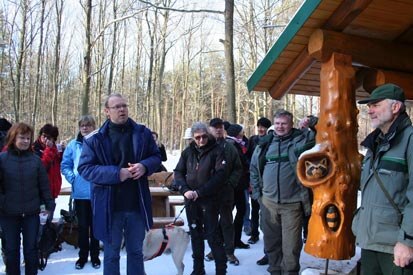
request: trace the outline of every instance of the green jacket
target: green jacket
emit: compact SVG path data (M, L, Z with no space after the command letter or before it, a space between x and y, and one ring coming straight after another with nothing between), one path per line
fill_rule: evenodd
M363 249L367 249L392 254L396 242L400 242L413 248L413 132L412 123L406 113L402 113L395 121L390 128L389 132L385 135L378 129L372 132L361 144L368 149L362 165L360 188L362 193L361 205L357 210L354 217L352 227L353 232L356 237L356 244ZM392 206L379 185L373 173L374 169L377 173L391 197L403 215L402 221L400 220L396 210Z
M311 207L309 197L309 190L299 182L296 173L296 168L298 159L301 153L311 148L315 145L315 132L307 130L299 130L293 128L292 132L289 136L283 137L279 137L273 133L271 133L261 139L252 156L250 167L250 180L252 187L252 198L257 199L264 196L275 203L287 203L302 202L306 216L311 212Z

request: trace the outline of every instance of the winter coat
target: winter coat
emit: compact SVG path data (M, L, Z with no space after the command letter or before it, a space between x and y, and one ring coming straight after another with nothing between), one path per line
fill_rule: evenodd
M356 237L356 243L360 248L393 254L393 250L397 241L413 248L413 132L412 123L408 116L404 113L397 118L385 136L378 128L367 136L362 145L367 148L367 152L363 160L360 185L362 196L361 205L358 209L353 219L352 230ZM404 216L400 217L387 198L378 183L373 171L376 171L385 188Z
M218 143L221 147L224 153L224 158L226 162L225 183L235 189L236 188L243 173L243 169L241 161L237 150L233 144L224 139L216 141L218 142Z
M98 131L93 132L84 138L82 152L79 163L78 171L82 177L92 183L91 200L93 213L94 235L96 238L105 242L111 242L111 223L114 206L113 198L114 186L120 183L120 166L112 160L112 146L109 135L109 126L110 120L107 120ZM144 220L145 226L148 231L153 225L151 201L151 197L147 177L157 170L161 162L160 154L157 146L153 138L150 130L143 125L138 124L129 118L127 122L132 126L132 140L134 163L140 163L146 167L146 174L137 180L135 180L138 187L139 209Z
M249 186L249 162L246 154L244 154L240 144L239 144L234 140L230 138L226 137L226 142L232 145L236 150L239 160L241 164L240 171L240 176L238 181L235 187L241 190L246 190Z
M310 213L311 209L309 194L309 190L300 183L296 174L296 168L299 156L305 151L311 148L315 145L315 132L307 129L301 130L293 128L291 133L287 136L279 137L274 132L267 135L261 139L252 156L250 167L250 181L253 189L252 194L252 199L257 199L264 195L269 200L275 203L290 203L301 202L306 215Z
M89 200L90 198L91 183L83 178L79 173L77 169L79 162L82 150L83 142L83 137L81 136L76 139L70 141L67 146L63 154L63 158L61 164L61 172L69 183L72 185L72 192L71 194L73 199L84 199Z
M50 190L53 198L57 198L60 192L62 183L60 165L62 158L62 152L58 152L56 145L52 147L48 147L42 144L39 138L33 145L34 151L40 158L47 172L50 186Z
M10 216L31 215L40 213L40 204L45 204L48 211L53 211L55 204L50 192L48 179L46 171L39 158L32 151L21 151L9 148L6 152L0 153L0 215Z
M201 148L197 148L195 141L192 141L190 145L183 151L176 167L174 170L174 179L182 195L186 192L192 190L197 192L200 200L204 200L212 198L214 199L218 198L219 192L225 182L224 180L226 164L222 148L218 145L211 135L207 144Z

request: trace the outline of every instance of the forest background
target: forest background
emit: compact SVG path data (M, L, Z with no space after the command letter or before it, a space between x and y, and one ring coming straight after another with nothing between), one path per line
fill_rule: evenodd
M159 133L160 139L168 149L180 149L183 145L182 137L186 128L196 121L207 121L211 118L218 117L244 125L248 136L254 134L256 121L261 115L271 119L275 110L281 107L290 110L297 120L309 114L317 115L319 111L319 97L288 95L279 100L273 100L267 93L247 91L246 81L279 36L303 1L299 0L146 0L2 0L0 11L0 117L4 117L13 122L22 121L30 124L37 130L46 123L52 123L59 127L61 140L73 139L78 131L77 122L81 114L90 114L96 117L98 126L106 119L102 109L104 97L112 93L121 93L129 99L129 116ZM365 108L361 108L359 115L359 138L364 137L370 130Z

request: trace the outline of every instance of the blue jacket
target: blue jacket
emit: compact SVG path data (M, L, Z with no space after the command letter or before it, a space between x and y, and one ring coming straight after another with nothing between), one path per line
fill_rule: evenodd
M81 156L78 169L81 176L93 183L92 188L91 199L93 215L94 233L96 238L105 242L111 242L111 225L113 210L113 186L120 183L120 167L114 162L111 155L113 150L109 136L109 120L107 120L98 131L92 133L85 137ZM134 163L141 163L146 167L147 173L146 175L137 180L139 193L137 194L140 203L139 207L147 230L151 228L153 224L151 202L151 197L147 177L156 171L161 163L161 159L159 150L153 138L150 130L145 126L135 123L130 117L127 122L131 124L133 128L132 137L134 157Z
M77 169L82 150L82 142L76 139L72 139L69 143L64 151L63 158L61 164L61 172L66 179L72 186L72 198L77 199L91 199L90 192L91 186L90 182L86 180L80 176Z

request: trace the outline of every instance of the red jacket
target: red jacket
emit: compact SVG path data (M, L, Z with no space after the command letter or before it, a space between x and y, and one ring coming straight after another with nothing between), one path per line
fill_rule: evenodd
M62 153L58 151L56 145L52 147L47 147L38 139L33 145L35 153L40 157L43 164L47 171L51 193L53 198L57 198L60 192L62 183L60 168L60 164L62 159Z

